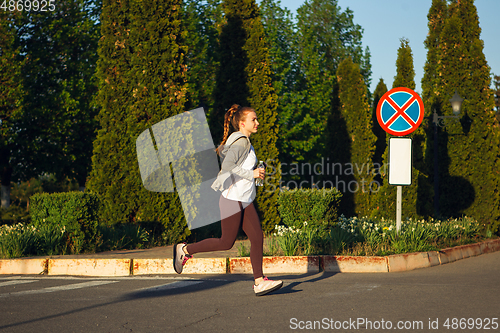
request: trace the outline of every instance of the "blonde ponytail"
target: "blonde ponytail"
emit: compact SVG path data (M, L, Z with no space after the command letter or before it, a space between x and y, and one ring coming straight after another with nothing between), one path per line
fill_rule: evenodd
M233 104L229 110L225 113L224 124L224 131L223 138L219 146L216 150L217 154L221 154L224 144L226 143L230 133L230 126L232 125L232 121L231 121L235 112L237 112L240 107L238 104Z

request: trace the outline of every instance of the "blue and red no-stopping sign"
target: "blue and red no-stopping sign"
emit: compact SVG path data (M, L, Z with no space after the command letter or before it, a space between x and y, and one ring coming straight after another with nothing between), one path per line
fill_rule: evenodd
M388 133L397 136L404 136L409 134L416 130L423 120L424 114L424 108L423 101L417 93L410 89L403 87L399 87L390 90L382 96L377 106L376 115L380 126Z

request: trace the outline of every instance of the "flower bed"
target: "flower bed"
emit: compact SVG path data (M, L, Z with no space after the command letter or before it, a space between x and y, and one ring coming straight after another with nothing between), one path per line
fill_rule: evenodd
M84 246L82 239L73 235L65 226L55 225L54 224L38 226L19 223L13 226L5 225L0 227L0 258L17 258L29 256L54 255L75 254L81 253L84 248L91 249L86 252L97 252L113 250L126 249L145 248L151 243L150 234L147 230L137 225L98 226L96 239Z
M394 254L431 251L459 245L474 243L487 238L482 232L483 228L478 221L468 217L458 219L438 220L410 220L402 221L401 232L396 233L396 223L392 220L366 218L348 218L341 216L335 224L328 231L322 231L309 226L308 222L303 222L302 228L289 227L281 225L275 227L275 232L267 237L264 254L272 256L282 255L286 256L305 255L340 255L363 256L384 256ZM243 254L247 251L242 247L239 252Z

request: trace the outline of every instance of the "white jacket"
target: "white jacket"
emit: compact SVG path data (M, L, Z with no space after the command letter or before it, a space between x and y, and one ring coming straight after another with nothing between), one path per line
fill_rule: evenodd
M220 155L222 162L221 169L215 181L211 186L214 190L221 192L230 187L234 180L234 177L230 176L234 174L253 182L253 171L244 169L241 166L246 159L250 151L251 145L249 138L242 133L238 131L232 133L227 140Z

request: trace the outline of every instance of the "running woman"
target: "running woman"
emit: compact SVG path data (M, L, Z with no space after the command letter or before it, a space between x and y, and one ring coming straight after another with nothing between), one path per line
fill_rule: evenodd
M265 168L255 168L257 161L255 151L249 140L251 134L256 133L259 124L255 110L249 107L244 107L234 104L225 114L223 139L216 152L223 158L221 170L212 186L214 190L222 192L219 202L219 206L221 214L221 238L209 238L193 244L179 243L174 246L174 256L173 263L175 271L179 274L183 271L183 266L195 253L228 250L232 248L236 239L240 226L248 237L251 243L250 256L255 283L254 290L256 296L265 295L282 287L283 281L273 281L263 275L262 265L263 255L263 234L259 218L253 202L256 194L255 179L259 178L264 179L265 173Z

